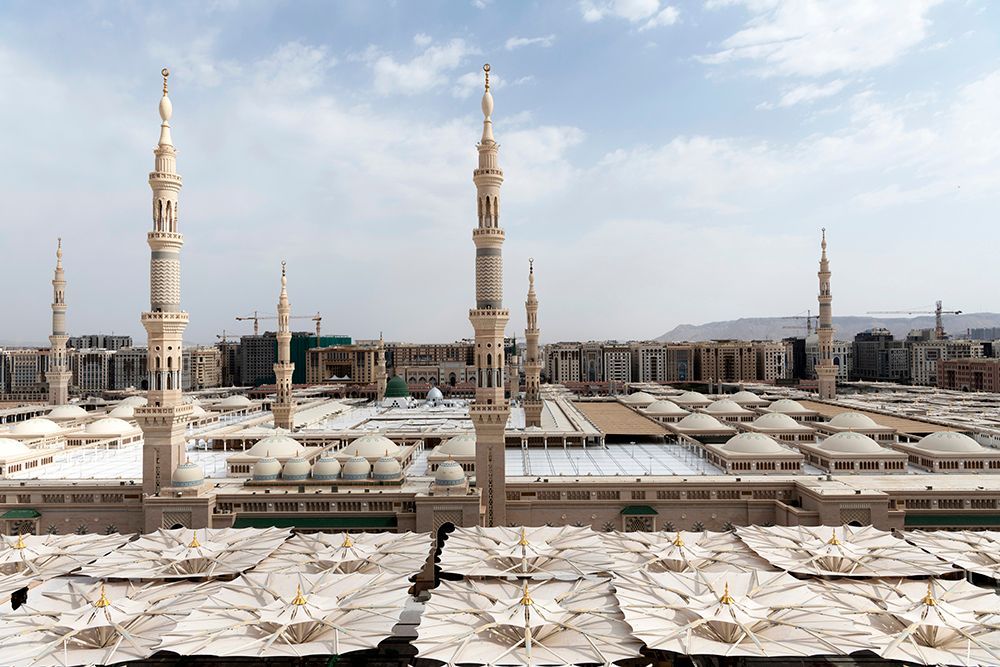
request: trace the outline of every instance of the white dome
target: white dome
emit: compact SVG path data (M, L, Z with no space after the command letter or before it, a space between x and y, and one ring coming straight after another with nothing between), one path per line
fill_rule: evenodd
M719 414L746 413L746 409L742 407L732 400L724 398L715 401L705 408L706 412Z
M686 415L690 413L671 401L667 400L658 400L645 408L646 414L653 415L676 416Z
M89 415L86 410L79 406L75 405L59 405L51 410L46 416L50 419L64 420L75 419Z
M88 435L103 436L109 437L133 433L138 429L122 419L111 417L106 417L97 420L87 425L85 431Z
M107 414L109 417L121 419L130 419L134 418L135 405L119 404Z
M681 395L670 398L675 402L684 404L709 403L709 399L704 395L698 392L689 391L681 394Z
M929 450L949 453L954 452L981 452L985 449L974 440L968 436L962 433L951 431L942 431L929 434L921 439L917 444L918 447Z
M878 428L878 424L868 416L857 412L843 412L836 415L829 421L829 425L839 428L864 430L865 429Z
M371 433L373 434L367 434L356 439L344 449L337 453L339 458L360 456L367 458L373 458L385 456L394 456L399 452L400 448L390 439L380 434Z
M277 428L276 432L262 439L256 443L248 450L245 453L250 456L261 457L275 457L286 458L299 456L304 451L304 447L297 441L289 436L286 431Z
M371 470L371 466L366 458L359 456L354 456L346 461L342 469L342 479L349 481L355 481L367 479Z
M458 461L448 460L441 463L437 468L435 472L435 484L442 486L458 486L466 482L466 477L465 473Z
M308 477L310 470L310 465L304 458L296 457L286 461L282 469L281 475L283 479L291 481L300 481L304 480Z
M863 434L847 431L834 434L822 441L819 446L821 449L833 452L852 453L880 453L883 449L878 443L871 438Z
M476 450L476 438L475 433L464 433L452 437L440 444L434 451L435 454L464 458L470 458L475 456Z
M339 475L341 470L341 466L338 460L331 456L323 456L313 465L312 472L313 479L322 481L335 480Z
M738 404L742 405L762 402L762 399L757 395L751 392L744 390L731 394L730 399Z
M772 430L801 430L803 426L787 415L783 413L767 413L756 418L753 422L754 426L761 429Z
M120 406L125 405L129 405L135 407L144 406L148 404L147 398L139 395L133 395L135 396L130 396L122 400L117 404Z
M60 427L54 422L48 419L40 417L36 417L25 421L14 424L10 429L11 433L28 435L49 434L60 432Z
M5 438L0 438L0 458L15 456L30 452L32 450L23 443L16 440Z
M791 399L781 399L776 401L769 406L769 409L774 412L789 414L796 414L808 412L803 406L796 401Z
M252 479L256 481L269 481L277 479L281 471L281 466L277 459L272 457L264 457L255 462L252 468Z
M179 465L172 475L171 485L174 487L191 487L201 485L204 481L204 473L202 468L198 464L188 461Z
M246 396L240 395L232 395L221 401L218 405L221 408L229 410L246 408L251 406L251 401Z
M431 401L440 401L444 398L442 393L438 387L434 386L427 392L426 400Z
M374 465L372 471L373 479L385 481L396 480L400 479L402 472L401 466L398 460L392 457L385 456L378 459Z
M622 397L622 402L632 405L640 406L644 407L649 405L656 401L655 397L645 392L641 391Z
M704 413L693 413L686 416L673 426L681 429L707 431L712 430L732 430L725 426L712 416Z
M775 440L768 436L763 434L750 432L743 432L729 439L721 448L727 451L736 453L757 454L765 454L788 453L785 449L778 444Z

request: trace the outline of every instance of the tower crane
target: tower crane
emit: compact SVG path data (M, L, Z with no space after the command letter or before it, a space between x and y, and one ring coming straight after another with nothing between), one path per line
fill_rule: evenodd
M931 314L935 315L935 338L942 341L945 337L943 323L943 314L957 315L962 313L962 310L952 310L946 311L942 309L942 301L938 300L935 304L935 309L932 311L870 311L866 314L920 314L927 315Z
M805 320L805 323L807 336L811 334L814 328L813 325L814 321L818 319L818 316L811 315L811 310L807 310L807 316L798 315L778 318L776 319L799 320ZM784 325L782 329L792 329L801 330L801 324L794 325Z
M259 321L269 321L278 320L277 316L259 316L258 311L254 311L252 316L238 316L234 319L238 321L253 321L253 331L255 336L259 335ZM313 315L290 316L289 320L297 320L306 319L313 320L316 324L316 328L317 346L319 346L321 338L321 325L322 317L319 312Z

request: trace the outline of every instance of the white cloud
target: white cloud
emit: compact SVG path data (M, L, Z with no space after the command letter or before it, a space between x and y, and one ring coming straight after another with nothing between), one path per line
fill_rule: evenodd
M669 26L673 25L678 22L680 14L678 8L671 6L666 6L661 10L652 18L647 21L639 30L644 31L653 28Z
M800 104L807 104L836 95L844 89L848 82L840 78L823 84L803 84L786 91L777 103L764 102L758 105L758 109L786 108Z
M925 39L930 25L929 10L942 0L840 0L833 2L818 0L742 0L714 5L742 4L752 15L742 29L725 39L717 51L700 58L703 62L716 65L744 61L754 64L761 76L782 75L817 77L839 72L862 72L891 64Z
M451 72L461 66L469 56L480 53L477 49L468 44L460 37L441 44L433 43L417 56L408 61L400 62L385 54L379 55L373 54L374 86L377 92L384 95L393 94L413 95L423 93L445 85L449 82Z
M285 43L269 56L258 61L252 69L256 84L271 93L286 93L307 91L319 86L328 69L336 65L336 60L328 55L325 47L316 47L296 42Z
M660 26L672 25L678 20L679 12L675 7L667 5L661 6L660 0L581 0L580 9L583 19L587 22L596 22L608 17L623 19L633 24L643 22L642 30Z
M548 34L550 35L530 38L524 37L519 37L515 36L508 39L505 44L506 50L512 50L527 46L540 46L546 48L551 47L555 40L555 34Z
M421 48L427 47L433 42L433 38L428 35L424 33L419 33L414 36L413 40L415 45Z

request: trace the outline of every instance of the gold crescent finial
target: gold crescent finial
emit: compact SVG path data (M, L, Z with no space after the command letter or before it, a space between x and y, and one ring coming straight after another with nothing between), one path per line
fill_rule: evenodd
M167 96L168 90L168 77L170 76L170 72L168 68L164 68L160 71L163 78L163 94Z
M529 544L526 536L526 532L523 526L520 531L520 539L517 546L528 546Z
M830 545L837 545L841 544L840 540L837 537L835 529L831 529L831 536L827 543Z
M735 601L730 594L729 590L728 581L725 582L723 597L720 598L720 603L728 605L732 605Z
M489 63L483 64L483 70L485 74L485 90L489 92L489 77L490 67Z
M343 548L351 548L355 545L351 539L349 534L345 533L345 537L341 546Z
M296 594L291 603L296 606L303 606L307 604L307 599L302 595L301 586L297 584L296 590Z
M675 538L672 542L673 546L680 547L684 546L684 542L681 535L680 531L677 531Z
M930 606L936 606L936 601L933 595L933 580L929 579L927 586L927 592L925 596L922 601L925 605Z
M105 593L105 584L102 582L100 589L100 595L97 601L94 602L94 606L97 608L105 608L110 606L111 602L107 597Z
M521 604L525 606L533 605L533 601L529 592L528 583L526 579L523 584Z
M26 548L26 544L23 538L23 534L19 533L18 538L16 542L11 548L18 550L22 550Z

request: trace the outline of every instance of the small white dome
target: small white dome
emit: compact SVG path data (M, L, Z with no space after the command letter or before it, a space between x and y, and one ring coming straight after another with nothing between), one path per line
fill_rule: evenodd
M452 437L440 444L434 450L435 454L464 458L470 458L475 456L476 450L476 438L475 433L463 433Z
M669 400L658 400L645 408L645 413L650 415L669 416L680 416L689 414L690 413L676 404Z
M747 410L739 405L733 400L724 398L715 401L705 408L706 412L717 414L738 414L748 412Z
M201 485L204 481L204 473L201 465L188 461L179 465L173 474L171 483L173 487L191 487Z
M264 457L255 462L252 469L252 479L256 481L269 481L277 479L281 471L281 465L276 458L270 457Z
M0 438L0 458L4 458L21 455L29 452L32 450L23 443L16 440L5 438Z
M918 447L929 450L949 453L954 452L981 452L985 449L973 439L962 433L951 431L940 431L928 435L922 438L917 444Z
M460 464L456 461L452 460L448 460L441 463L437 468L435 472L435 484L441 486L458 486L466 482L466 475Z
M871 438L863 434L849 431L843 431L835 434L822 441L819 446L821 449L833 452L852 453L880 453L883 449L878 443Z
M337 454L339 458L359 456L370 458L396 455L400 449L392 440L380 434L374 433L370 433L362 436L356 439Z
M286 431L277 428L276 432L262 439L253 445L250 449L246 450L246 454L250 456L261 457L275 457L286 458L299 456L304 451L304 447L297 441L289 436Z
M134 417L135 406L131 405L120 404L106 414L109 417L126 420L127 419L133 419Z
M680 404L706 404L710 402L706 396L698 392L688 391L670 399Z
M341 470L341 466L338 460L331 456L323 456L313 465L312 472L313 479L322 481L335 480L339 475Z
M221 401L218 406L223 409L230 410L247 408L251 406L251 401L245 395L232 395Z
M341 477L347 481L355 481L367 479L371 470L371 466L366 458L359 456L354 456L346 461L342 469Z
M283 466L281 475L283 480L294 481L300 481L304 480L309 476L310 470L310 465L304 458L296 457L287 460Z
M656 401L655 397L645 392L640 391L640 392L633 393L621 398L622 402L632 405L643 407L650 405Z
M85 431L89 435L109 437L114 436L119 436L132 433L138 429L122 419L111 417L107 417L97 420L87 425Z
M751 392L744 390L731 394L730 399L741 405L752 404L762 402L762 399L757 395Z
M431 401L439 401L444 399L443 394L438 387L434 386L428 391L427 395L426 400Z
M25 421L16 423L10 428L10 432L15 434L34 435L44 434L46 435L60 432L60 427L54 422L48 419L40 417L36 417Z
M757 454L770 454L787 453L787 450L780 446L775 440L768 436L760 433L748 432L743 432L729 439L721 448L727 451L736 453Z
M398 460L393 457L385 456L378 459L374 465L372 471L372 475L374 480L389 481L401 479L402 471L401 466Z
M711 431L712 430L731 430L731 428L724 425L710 415L703 413L693 413L686 416L674 425L677 428L684 430Z
M47 415L48 419L63 420L77 419L88 415L87 411L81 407L76 405L59 405L51 410Z
M774 412L789 414L798 414L808 412L803 406L796 401L791 399L779 399L770 405L769 409Z
M758 428L768 430L801 430L803 426L787 415L783 413L767 413L758 417L753 421L753 425Z
M118 406L129 405L134 407L138 407L148 405L148 401L146 397L135 395L134 396L130 396L122 400L118 404Z
M868 416L864 414L856 412L843 412L836 415L829 421L829 425L839 428L863 430L865 429L878 428L878 424Z

